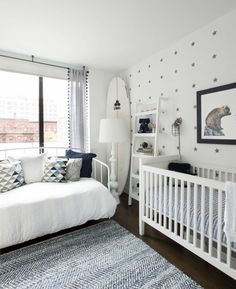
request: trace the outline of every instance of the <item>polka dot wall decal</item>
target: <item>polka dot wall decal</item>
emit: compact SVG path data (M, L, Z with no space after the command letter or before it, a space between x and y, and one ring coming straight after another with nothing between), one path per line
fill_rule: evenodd
M175 50L174 55L177 55L178 52L176 51Z
M162 131L165 131L165 128L162 128Z
M176 111L179 111L181 109L177 108L176 107Z
M142 86L140 85L139 83L138 87Z
M163 145L162 148L165 149L165 145Z
M196 84L192 84L192 87L195 88L196 86Z
M195 65L194 61L191 65L193 68Z
M149 100L150 99L153 97L149 96Z
M148 67L149 68L152 66L149 64Z
M215 29L212 33L213 37L214 36L218 33L217 32Z
M194 147L194 151L197 151L198 150L197 147Z
M213 80L213 82L217 82L219 80L215 77Z
M195 131L197 128L197 126L194 126Z
M160 62L163 62L163 58L162 59L161 57Z
M194 105L193 108L196 109L197 107L197 105Z
M161 75L160 78L163 79L163 75Z
M175 147L178 149L176 150L179 150L179 146Z
M130 91L133 89L129 88Z
M150 80L147 82L151 83L151 80Z
M194 46L195 44L195 42L193 42L192 41L191 46Z
M131 78L132 76L130 73L129 77Z
M178 89L175 89L176 94L178 91Z
M214 59L216 59L217 55L215 54L213 54L212 57Z
M142 71L138 70L138 74L139 73Z
M161 93L161 96L165 95L163 94L165 93Z
M141 99L139 99L139 102L141 102Z
M175 75L178 71L176 68L174 71Z
M217 147L215 150L216 153L219 153L219 149Z

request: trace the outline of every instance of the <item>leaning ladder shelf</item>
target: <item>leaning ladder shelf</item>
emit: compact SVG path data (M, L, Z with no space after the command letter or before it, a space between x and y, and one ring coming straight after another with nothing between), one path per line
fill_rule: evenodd
M162 105L163 101L167 102L168 98L160 97L157 102L153 103L137 103L135 109L133 128L132 144L131 159L130 180L129 187L129 195L128 204L132 206L132 199L139 200L139 167L140 159L154 157L158 156L157 145L157 138L159 133L161 133L160 123L159 122L161 114L165 113L165 108L164 110ZM138 128L139 118L150 118L154 126L151 132L145 133L138 133ZM137 144L140 144L144 142L151 143L153 149L152 153L145 153L137 152Z

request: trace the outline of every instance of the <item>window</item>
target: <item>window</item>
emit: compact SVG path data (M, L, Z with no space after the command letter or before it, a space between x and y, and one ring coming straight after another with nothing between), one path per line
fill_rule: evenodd
M0 102L1 106L0 121L0 149L20 147L27 147L49 146L53 147L64 146L68 146L68 128L67 89L67 80L40 77L24 74L10 72L0 71Z

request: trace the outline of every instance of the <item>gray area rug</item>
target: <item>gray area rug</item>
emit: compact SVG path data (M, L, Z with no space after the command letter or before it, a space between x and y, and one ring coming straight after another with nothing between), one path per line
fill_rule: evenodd
M54 288L58 289L65 288L80 288L84 289L103 288L149 288L166 288L170 289L179 288L201 288L201 287L148 246L114 221L110 220L33 245L6 254L0 255L0 288L9 289L15 288L19 289L28 288Z

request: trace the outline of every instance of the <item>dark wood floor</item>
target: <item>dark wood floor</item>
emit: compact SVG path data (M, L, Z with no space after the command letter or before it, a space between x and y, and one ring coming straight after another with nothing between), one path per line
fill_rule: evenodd
M136 236L141 239L164 257L170 262L181 270L202 286L207 289L236 289L236 281L226 275L200 258L195 255L167 237L145 224L145 235L140 238L138 231L138 201L133 201L133 206L128 206L128 198L126 194L123 194L121 198L121 203L118 207L117 211L114 218L117 222L128 230Z

